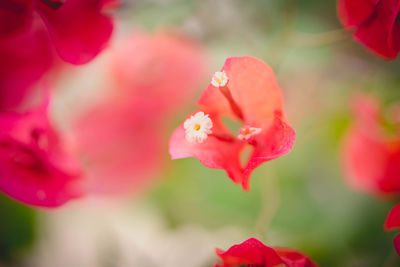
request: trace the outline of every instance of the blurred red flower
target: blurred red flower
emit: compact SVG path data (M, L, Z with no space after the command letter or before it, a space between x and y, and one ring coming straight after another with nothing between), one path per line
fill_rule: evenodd
M50 123L47 114L47 102L46 104L28 112L22 113L0 112L0 190L11 197L17 200L30 205L46 207L54 207L59 206L71 199L81 196L82 193L78 184L80 175L78 164L66 151L63 143L55 130Z
M395 59L400 51L400 21L399 17L400 7L400 2L397 0L338 0L338 14L342 23L346 28L355 29L354 38L366 46L371 51L387 59Z
M216 264L215 267L237 267L241 266L246 267L275 267L279 266L294 267L317 267L317 265L311 261L308 257L297 251L285 248L273 248L265 245L255 238L250 238L242 243L231 247L225 252L217 249L216 253L220 257L222 262L220 264Z
M115 194L137 190L152 181L154 176L161 169L166 149L165 130L166 123L171 119L171 111L182 109L193 95L204 78L205 68L205 57L202 47L195 42L181 35L169 33L161 33L150 35L136 33L115 47L110 50L111 56L111 75L115 83L113 90L106 98L79 116L76 121L74 129L75 140L79 155L83 160L87 181L87 191L102 194Z
M394 230L400 230L400 204L397 204L396 206L392 208L387 217L384 226L385 230L389 231ZM394 241L394 246L398 254L400 255L400 234L399 234L394 238L393 243Z
M85 172L86 192L98 194L116 194L130 191L147 185L151 177L159 171L162 160L162 145L163 117L152 114L153 111L134 105L129 101L110 99L98 104L78 118L74 132L79 156L81 157Z
M102 13L105 5L110 5L109 0L87 0L83 1L79 0L7 0L0 3L0 39L10 38L29 28L39 20L43 22L42 27L46 28L57 51L62 59L67 62L74 64L83 64L93 59L106 45L111 35L113 27L112 19L108 16Z
M10 110L17 107L33 90L36 83L52 68L57 59L55 50L64 61L74 64L84 64L93 59L106 45L111 35L113 27L112 19L101 12L117 0L7 0L0 3L0 110Z
M221 71L215 74L211 83L205 90L198 103L201 111L191 116L180 126L176 129L171 138L169 151L172 159L194 157L207 167L225 170L230 178L236 183L241 183L244 190L249 190L249 178L252 171L262 163L279 157L289 152L292 148L295 138L294 130L288 125L283 109L283 96L272 69L265 63L255 58L246 56L247 57L233 57L227 59ZM223 116L244 123L235 137L222 123ZM240 156L246 144L250 145L253 150L246 164L242 167L240 161Z
M400 193L400 134L399 129L393 129L394 133L389 134L388 129L390 125L398 123L398 118L391 118L386 124L380 113L380 108L378 102L371 96L361 96L356 99L353 104L354 121L350 127L343 140L342 152L344 170L350 184L357 189L378 195L396 194ZM398 114L393 115L398 117Z

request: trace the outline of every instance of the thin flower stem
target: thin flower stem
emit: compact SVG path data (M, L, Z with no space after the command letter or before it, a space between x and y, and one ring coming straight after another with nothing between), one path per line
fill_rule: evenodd
M269 60L268 61L272 63L276 72L278 71L280 66L287 54L287 52L292 45L292 39L294 34L296 30L296 26L298 14L298 0L286 0L286 6L285 10L282 15L282 24L281 33L279 37L269 50L270 51L275 51L271 54L270 52L268 55Z
M329 45L352 38L351 37L351 32L348 32L346 29L342 28L320 33L306 33L297 31L298 4L298 0L286 0L287 7L285 11L282 15L283 27L282 27L280 36L276 42L272 46L268 51L275 51L272 55L268 53L268 59L274 66L276 72L287 54L288 50L293 47L297 47L312 48Z
M328 45L348 39L351 37L351 34L343 28L338 29L326 32L314 34L297 32L294 33L291 38L292 44L296 46L307 47L317 47L321 46Z
M275 215L279 208L280 202L280 195L278 183L276 179L276 174L272 165L268 167L269 173L268 177L262 177L261 184L261 192L262 204L260 212L256 222L254 231L256 236L258 236L262 240L267 241L267 235L269 227Z
M384 262L382 266L383 267L391 267L398 266L398 256L395 250L393 248L392 250L388 255L387 259Z

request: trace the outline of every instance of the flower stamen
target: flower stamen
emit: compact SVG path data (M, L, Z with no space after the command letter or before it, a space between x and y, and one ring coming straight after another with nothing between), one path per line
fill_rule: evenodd
M196 114L191 116L185 121L183 127L184 125L185 133L186 133L185 137L188 142L195 143L202 143L209 137L207 136L213 132L211 130L213 126L212 120L209 117L209 115L204 113L205 112L197 112Z
M229 80L225 72L223 71L219 72L215 72L212 78L211 83L214 86L218 88L220 88L225 87Z
M211 83L214 87L216 87L220 89L220 91L228 101L230 105L233 112L239 119L243 120L243 115L241 110L237 104L234 100L229 89L227 85L229 80L228 76L226 75L225 71L220 71L222 72L215 72L212 78Z
M240 127L238 138L239 140L246 141L250 140L253 136L259 134L262 130L263 129L249 126L245 126L241 128Z

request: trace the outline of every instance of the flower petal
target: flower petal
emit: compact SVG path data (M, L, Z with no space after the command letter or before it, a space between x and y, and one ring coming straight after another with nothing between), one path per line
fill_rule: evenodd
M337 9L339 18L342 24L346 27L357 26L363 23L370 18L373 14L375 10L376 6L380 0L338 0L337 5Z
M400 193L400 188L399 172L400 170L400 142L393 143L375 139L356 129L350 129L344 139L343 146L343 161L344 169L352 186L358 189L376 194Z
M398 33L397 26L395 29L396 20L398 13L400 3L396 0L381 0L376 7L374 15L372 18L358 28L354 36L369 49L373 52L385 58L390 59L396 58L399 52L398 45L395 45L393 41L396 40L398 41L398 37L393 38L393 34Z
M159 114L153 114L144 107L138 107L130 101L117 101L109 99L100 103L77 118L74 129L75 142L78 152L82 159L87 180L86 190L91 193L103 195L117 194L137 191L151 182L154 175L161 167L162 161L161 127L162 123L154 119L160 118Z
M172 159L177 159L191 157L198 159L201 163L207 167L217 169L221 169L225 170L230 178L236 183L242 183L242 169L240 165L239 153L243 147L243 143L238 141L237 139L231 136L221 123L218 117L210 115L213 123L212 133L221 136L227 136L226 140L211 135L201 144L188 142L185 137L185 130L182 125L175 130L170 140L169 151Z
M400 256L400 234L396 236L393 241L395 249L398 255Z
M380 113L379 103L371 96L360 96L353 104L354 122L343 138L342 147L342 162L345 174L351 186L359 190L383 196L400 192L400 137L390 138L386 136L381 120L379 119Z
M274 250L274 249L266 246L255 238L250 238L242 243L235 245L230 248L225 252L217 250L217 254L221 259L224 264L220 266L227 267L236 266L240 264L256 264L264 266L270 266L275 267L276 265L285 263L282 260Z
M102 8L104 8L106 11L118 9L122 4L122 0L102 0L102 4L101 2Z
M270 127L266 128L265 132L255 136L256 143L254 149L244 170L243 174L243 178L242 185L244 190L249 190L249 178L252 171L257 167L264 162L272 160L290 152L294 144L295 138L295 134L294 130L277 115L275 115L275 118Z
M274 248L277 253L281 258L284 263L289 267L317 267L317 265L311 261L308 257L301 253L297 251L285 248Z
M399 203L391 209L385 221L384 226L385 230L389 231L392 230L396 230L400 229L400 203Z
M102 13L102 8L104 4L103 0L88 0L84 1L78 0L67 0L62 5L57 8L51 6L42 1L36 1L37 9L44 21L50 33L50 35L61 58L65 61L74 64L84 64L92 60L98 53L104 49L112 33L113 27L112 19Z
M393 27L392 33L389 37L389 47L391 44L392 49L396 51L400 51L400 22L399 18L400 14L400 9L398 14Z
M363 94L357 96L352 100L351 107L352 111L355 121L356 127L362 131L371 135L375 137L381 135L380 122L380 105L377 99L371 95Z
M391 209L385 221L384 226L385 230L389 231L394 230L399 230L400 228L400 203L399 203ZM396 236L393 241L396 251L400 256L400 234Z
M165 112L182 107L194 94L203 80L206 66L204 51L200 45L187 37L177 34L169 32L161 32L154 35L148 35L140 33L136 33L129 37L120 45L116 46L113 50L111 65L111 71L119 89L124 94L129 94L131 98L138 98L141 102L146 101L157 109L161 109ZM171 96L174 96L172 101Z
M297 251L285 248L273 248L265 245L255 238L250 238L242 243L233 246L225 252L217 249L216 252L222 261L221 265L216 264L216 267L235 267L239 265L269 267L276 267L280 266L293 267L317 267L317 265L310 260L307 256Z
M244 116L245 124L255 127L262 127L269 124L274 118L275 112L283 112L283 96L272 69L267 64L256 58L247 56L241 57L232 57L227 59L221 71L225 71L228 77L229 81L227 85L234 100L241 109ZM205 90L201 98L198 103L199 107L206 112L211 113L217 113L223 116L234 117L229 104L221 92L216 87L209 85Z
M22 114L8 113L0 113L0 169L2 170L0 174L0 190L15 199L24 203L36 206L49 207L54 207L59 206L71 199L81 196L79 184L79 170L78 165L70 155L65 151L57 134L49 123L45 108L41 107L36 110Z
M9 38L0 40L0 110L8 110L13 109L19 105L34 88L34 86L54 64L54 52L45 29L37 21L29 27L28 27L18 34Z
M221 71L227 74L228 83L225 88L220 89L210 84L204 91L198 104L205 112L217 114L221 116L243 120L244 125L248 125L262 129L262 133L254 136L255 142L249 140L251 145L255 147L251 156L247 164L242 173L241 178L235 181L241 181L244 190L249 190L249 177L252 171L263 162L274 159L289 152L293 145L295 138L295 134L293 130L286 122L286 118L283 109L283 96L272 69L265 63L260 60L253 57L245 56L243 57L233 57L227 59ZM221 90L229 90L230 96L221 92ZM228 97L233 98L228 101Z
M17 33L25 27L29 26L32 20L32 0L8 0L6 1L0 1L0 39L6 38L13 34Z

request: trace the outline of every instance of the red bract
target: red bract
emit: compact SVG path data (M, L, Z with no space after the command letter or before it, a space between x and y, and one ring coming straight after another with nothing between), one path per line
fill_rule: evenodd
M400 7L400 2L397 0L338 0L338 14L342 23L346 28L355 29L354 38L365 45L368 49L381 56L388 59L392 59L396 58L400 50L400 21L399 17Z
M246 56L247 57L233 57L227 59L221 71L215 74L211 83L205 90L198 103L202 112L197 112L195 116L189 117L184 124L177 128L171 137L169 152L173 159L189 157L194 157L207 167L225 170L230 178L236 183L241 183L244 190L249 189L249 178L252 171L262 163L279 157L289 152L292 148L295 138L294 130L288 124L283 111L283 96L272 70L267 64L255 58ZM244 124L237 136L233 135L222 123L223 116L240 122ZM254 149L244 167L240 164L240 155L247 143ZM211 134L204 135L205 131L211 130ZM212 125L208 125L208 118L212 120Z
M217 249L217 254L221 259L221 263L214 266L215 267L276 267L280 266L293 267L317 267L317 265L311 261L308 257L297 251L284 248L276 248L268 247L255 238L251 238L238 245L235 245L225 252Z
M23 114L0 112L0 190L11 197L24 203L36 206L49 207L54 207L62 205L69 200L80 196L81 192L77 183L79 182L79 171L77 163L65 151L57 133L53 128L50 123L47 116L47 105Z
M105 47L112 32L113 27L111 18L102 13L104 9L109 8L117 0L5 0L0 2L0 110L12 110L18 108L23 101L27 99L34 89L37 82L55 67L55 63L58 59L56 51L64 61L74 64L84 64L91 60Z
M343 162L344 170L349 182L354 188L378 195L396 194L400 193L400 134L398 131L391 135L387 133L380 115L380 109L376 100L371 97L364 96L357 99L354 103L354 115L355 119L345 137L343 143Z
M21 30L32 22L32 0L8 0L6 1L1 1L0 6L0 38L3 38L13 34Z
M50 43L46 32L36 24L29 28L25 29L17 35L11 38L0 40L0 110L10 110L18 106L34 88L34 84L54 65L54 53Z
M78 118L74 130L76 145L83 162L85 171L88 178L87 191L103 194L115 194L137 190L149 183L162 166L165 137L164 130L165 124L170 118L171 109L175 111L182 108L204 77L205 59L202 48L196 43L176 34L160 33L154 36L142 34L136 34L123 41L122 44L110 49L111 57L111 75L115 82L114 91L109 93L106 99L97 104Z
M65 61L74 64L82 64L86 63L95 57L105 46L112 33L113 26L111 18L102 13L103 5L109 5L109 1L101 0L29 0L7 0L0 3L0 19L1 23L0 34L0 39L11 38L16 35L25 28L29 28L40 18L43 22L49 33L52 41L61 58Z
M397 204L396 206L392 208L387 217L385 222L384 227L387 231L396 230L400 230L400 204ZM394 246L398 254L400 255L400 234L394 238Z

